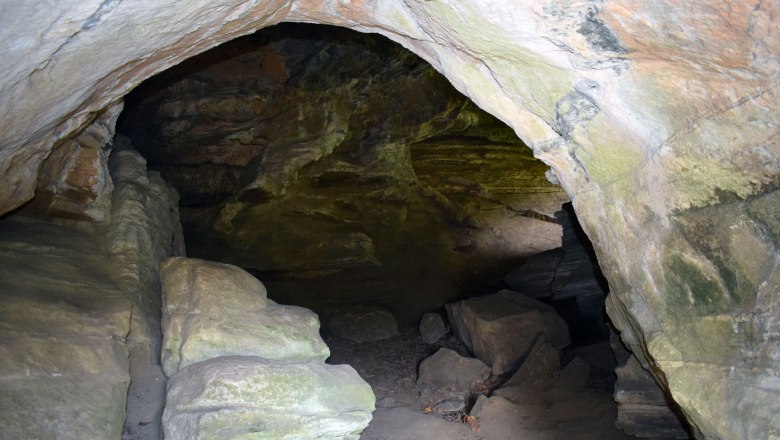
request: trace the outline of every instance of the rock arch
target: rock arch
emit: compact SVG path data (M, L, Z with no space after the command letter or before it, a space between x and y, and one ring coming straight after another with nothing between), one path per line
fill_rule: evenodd
M58 142L76 134L145 78L219 43L281 21L328 23L386 35L426 59L480 106L507 122L546 164L570 196L597 251L613 291L607 308L624 338L671 391L695 427L707 438L751 438L780 436L778 412L780 322L776 312L780 302L779 127L780 41L777 37L780 6L769 2L729 1L715 8L704 2L610 0L572 3L564 1L464 2L383 0L345 1L310 0L158 2L95 0L60 2L45 7L19 2L3 6L1 34L4 45L0 105L6 115L0 123L0 173L5 183L0 190L0 212L8 212L32 197L40 164Z

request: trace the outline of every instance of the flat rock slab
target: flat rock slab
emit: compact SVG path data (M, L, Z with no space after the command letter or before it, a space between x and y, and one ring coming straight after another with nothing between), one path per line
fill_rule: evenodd
M370 306L351 306L337 309L330 316L326 327L329 334L356 342L372 342L391 338L399 335L398 326L395 318L392 313L383 308Z
M370 386L362 380L352 367L345 365L329 365L318 362L292 363L268 360L257 357L229 356L209 360L184 368L170 379L163 423L166 440L191 440L268 439L303 440L320 439L327 440L358 439L361 431L368 425L375 407L375 398Z
M483 381L489 377L491 368L478 359L464 357L447 348L441 348L435 353L421 362L419 369L418 384L431 385L441 388L453 388L457 390L466 392L477 383Z
M297 361L317 360L324 361L329 355L329 351L319 334L319 320L316 314L302 307L279 305L267 299L265 289L259 281L238 267L196 259L170 258L161 264L161 274L163 286L163 343L162 362L165 373L170 377L183 367L215 357L236 355L255 356L276 360Z
M544 335L554 348L563 348L570 343L567 325L552 307L514 291L503 290L494 294L481 297L472 298L447 305L449 320L458 338L480 359L491 366L494 375L504 374L517 367L519 363L529 352L534 342L540 335Z

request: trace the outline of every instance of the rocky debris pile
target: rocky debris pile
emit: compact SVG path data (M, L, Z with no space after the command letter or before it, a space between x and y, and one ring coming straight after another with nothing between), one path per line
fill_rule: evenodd
M329 350L318 334L319 322L315 313L299 307L279 305L267 299L264 285L237 267L195 259L171 258L161 265L164 301L164 335L163 364L170 379L163 423L166 440L199 438L232 439L249 435L293 439L357 439L370 420L374 405L374 395L369 385L348 365L325 365Z
M399 335L398 326L394 315L389 311L381 307L362 305L341 306L330 313L325 327L328 334L355 342L371 342L388 339Z
M458 337L475 356L491 366L493 375L505 374L518 367L521 360L528 355L534 342L540 335L545 335L554 348L562 348L570 343L568 327L552 307L517 292L505 289L490 295L472 298L446 305L449 321Z

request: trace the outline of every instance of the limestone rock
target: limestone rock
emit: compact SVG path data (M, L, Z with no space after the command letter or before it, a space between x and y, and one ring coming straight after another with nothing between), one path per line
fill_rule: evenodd
M316 438L332 440L349 439L357 440L360 433L370 421L375 402L370 386L362 380L352 368L346 365L329 365L318 362L292 363L245 356L226 356L212 359L183 368L170 380L163 422L166 440L183 440L274 439L307 440Z
M420 318L419 330L423 341L427 344L434 344L442 337L447 334L449 330L442 317L439 313L426 313Z
M441 388L452 388L456 390L467 392L477 383L486 380L490 375L490 368L481 361L477 359L464 357L447 348L440 348L437 352L420 363L418 377L418 384L432 385Z
M492 367L493 375L502 374L516 368L522 358L528 354L535 340L541 335L545 335L554 348L561 348L569 344L568 327L551 307L513 291L503 290L491 295L473 298L447 305L449 320L456 334L475 355Z
M397 322L392 313L380 307L368 306L351 306L338 308L328 318L326 329L329 334L356 342L368 342L388 339L399 335Z
M324 361L329 355L329 351L319 335L319 319L310 310L294 306L281 306L267 299L264 285L241 269L234 266L194 259L170 258L161 265L161 274L163 286L163 346L162 361L164 370L169 377L185 366L216 357L234 355L258 356L275 360L300 361L317 359Z

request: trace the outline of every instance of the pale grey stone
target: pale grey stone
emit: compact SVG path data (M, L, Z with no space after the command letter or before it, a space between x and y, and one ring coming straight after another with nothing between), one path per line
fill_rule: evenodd
M211 358L233 355L261 356L268 359L294 361L317 360L324 361L329 355L329 350L319 335L319 321L316 313L301 307L279 305L267 299L263 284L238 267L196 259L172 258L161 264L163 288L163 342L162 363L165 373L170 377L180 368Z
M329 365L319 362L294 363L268 360L256 357L228 356L208 360L184 368L170 379L163 423L166 440L195 440L264 439L309 440L313 439L334 440L358 440L361 431L368 425L375 406L375 398L370 386L348 365Z

